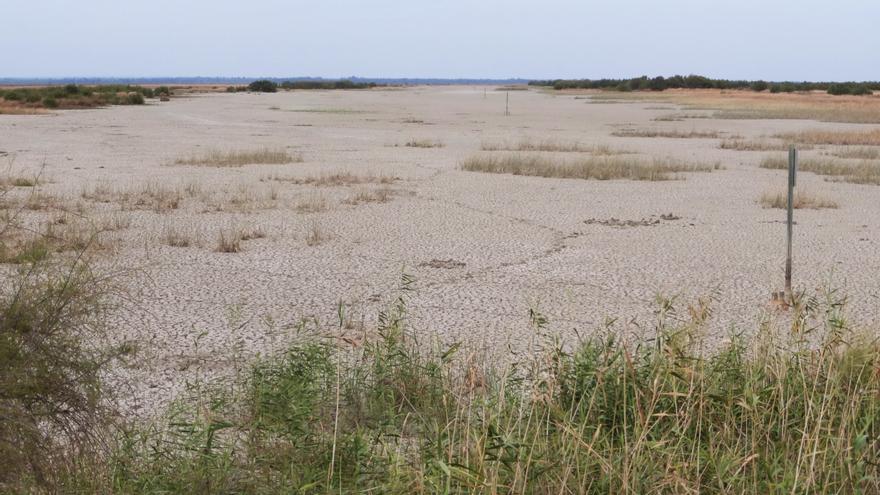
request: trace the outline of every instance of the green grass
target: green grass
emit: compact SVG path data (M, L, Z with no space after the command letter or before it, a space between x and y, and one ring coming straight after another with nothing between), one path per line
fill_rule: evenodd
M796 300L790 327L779 329L763 323L750 339L736 333L721 341L706 336L711 302L703 299L681 309L671 300L659 300L655 340L626 343L601 330L567 350L548 330L547 318L532 310L533 337L524 354L486 359L465 354L456 343L445 346L420 342L408 327L405 295L379 316L377 329L342 345L313 333L280 355L261 360L237 380L208 383L192 388L171 406L163 418L147 426L123 430L105 461L88 460L64 480L69 491L131 493L876 493L880 487L880 351L876 336L863 335L848 328L838 294Z
M675 179L678 174L686 172L710 172L719 168L718 164L710 165L689 163L672 159L647 161L637 158L609 157L591 157L574 160L556 160L538 155L522 154L506 154L502 155L478 154L467 159L461 164L462 169L468 171L546 177L606 180L621 179L656 181Z

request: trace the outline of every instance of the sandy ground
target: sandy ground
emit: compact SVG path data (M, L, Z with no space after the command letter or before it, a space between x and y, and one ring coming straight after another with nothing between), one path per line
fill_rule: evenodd
M297 321L312 317L335 329L340 302L352 320L372 322L393 297L403 272L415 276L417 290L409 297L413 326L426 341L459 342L489 353L520 346L532 335L527 311L534 307L550 319L550 328L567 337L594 331L612 316L620 332L637 335L653 328L656 295L681 296L683 303L701 295L715 297L713 329L721 336L731 328L753 332L772 291L782 289L784 250L784 211L764 209L756 202L763 192L783 190L786 172L760 169L757 163L771 152L720 150L717 139L619 138L609 134L620 127L721 131L749 138L805 129L860 127L807 121L690 119L678 122L655 122L650 119L678 111L674 105L650 103L592 103L585 99L536 91L510 91L510 116L504 116L505 93L479 87L414 88L362 91L308 91L271 94L207 94L144 106L61 112L48 116L0 116L0 149L16 156L16 166L33 169L45 163L49 192L80 201L81 192L99 186L121 189L153 186L181 189L189 185L217 198L250 197L237 207L210 205L194 196L171 212L121 211L116 204L95 205L99 215L126 215L132 224L113 234L118 249L105 261L128 271L124 282L132 302L115 312L113 332L140 342L142 357L123 374L133 388L126 406L142 412L169 398L186 380L227 369L235 362L278 350L295 338ZM839 287L851 297L851 318L864 325L877 324L880 275L880 187L828 182L804 172L799 185L838 202L840 209L796 211L795 282L799 288ZM721 164L724 169L661 182L563 180L459 171L460 161L479 151L481 143L523 139L604 144L649 155ZM211 149L248 150L266 146L303 153L304 163L223 168L172 165L175 158ZM313 176L342 171L397 176L389 202L345 203L361 186L320 187L270 179ZM243 252L226 254L213 250L219 230L232 226L260 228L267 237L243 242ZM637 220L670 213L682 218L649 226L613 227L585 220ZM170 247L160 239L169 228L181 229L202 240L192 247ZM402 147L410 139L438 140L446 146L426 149ZM300 212L296 205L317 199L326 202L326 211ZM327 239L309 246L307 236L317 228Z

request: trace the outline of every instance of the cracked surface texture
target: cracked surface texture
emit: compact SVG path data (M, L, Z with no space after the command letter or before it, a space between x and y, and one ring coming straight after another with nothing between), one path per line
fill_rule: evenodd
M603 104L533 90L510 92L511 116L504 116L505 93L476 87L417 87L360 91L302 91L271 94L205 94L145 106L59 112L48 116L0 116L0 149L16 157L15 165L33 170L45 162L45 192L88 204L90 215L123 214L131 225L109 234L117 241L102 263L124 269L129 301L112 315L113 333L140 341L141 357L114 377L132 386L124 405L135 413L148 413L191 379L228 371L257 355L274 352L296 338L296 323L313 317L335 329L340 301L353 320L371 322L394 296L402 272L418 280L410 301L414 328L430 340L459 341L489 353L529 339L528 309L536 308L549 318L552 329L568 337L593 331L613 316L621 333L638 334L651 331L655 295L714 296L714 330L721 336L732 327L752 332L773 290L781 289L784 254L784 210L764 209L756 202L763 192L784 188L786 172L758 168L761 158L781 152L721 150L718 139L612 137L618 127L730 133L750 139L807 129L848 129L860 126L793 120L722 120L703 118L672 122L651 121L675 107L647 102ZM800 287L837 286L851 296L851 317L862 324L877 324L880 274L880 186L828 182L822 177L802 172L798 184L839 202L839 209L796 211L795 284ZM482 142L515 142L522 139L601 144L646 155L722 165L719 171L681 175L681 180L654 182L557 179L459 171L461 160L480 152ZM172 165L176 158L210 150L250 150L264 147L302 153L304 163L223 168ZM101 185L116 191L141 189L146 184L183 193L179 207L160 212L83 199L83 192ZM291 180L344 171L397 178L392 183L320 186ZM259 229L266 237L242 241L240 253L215 252L217 233L224 228ZM359 189L387 188L387 201L348 201ZM193 238L190 247L172 247L161 240L171 227ZM443 148L404 147L409 140L439 141ZM564 160L578 154L545 152ZM820 147L802 155L823 153Z

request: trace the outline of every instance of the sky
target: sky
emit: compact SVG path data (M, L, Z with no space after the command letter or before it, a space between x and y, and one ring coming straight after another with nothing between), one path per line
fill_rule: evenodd
M430 0L322 0L300 1L264 0L0 0L3 21L0 35L0 77L74 77L269 76L483 78L587 78L695 74L718 78L781 80L880 80L880 0L741 0L720 2L711 0Z

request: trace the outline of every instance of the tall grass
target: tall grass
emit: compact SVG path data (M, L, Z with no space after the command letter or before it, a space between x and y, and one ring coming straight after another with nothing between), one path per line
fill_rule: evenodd
M555 160L537 155L521 154L507 154L498 156L485 154L471 156L462 163L461 168L468 171L547 177L607 180L614 179L646 180L653 181L675 179L675 174L686 172L709 172L719 168L718 164L712 165L696 164L670 159L649 162L636 158L606 157L593 157L576 160Z
M873 493L880 489L880 347L876 341L850 329L842 315L843 301L834 293L795 301L790 328L777 330L765 322L751 340L735 333L720 343L705 336L711 303L701 300L677 314L675 301L660 300L655 340L628 344L602 332L567 349L547 329L547 318L531 311L535 337L526 355L518 355L508 367L461 353L458 344L425 346L408 329L405 296L379 317L377 331L340 340L306 338L282 355L261 361L235 383L214 383L190 390L153 426L126 431L99 476L74 474L68 483L81 490L126 493L280 493L295 487L302 493Z

